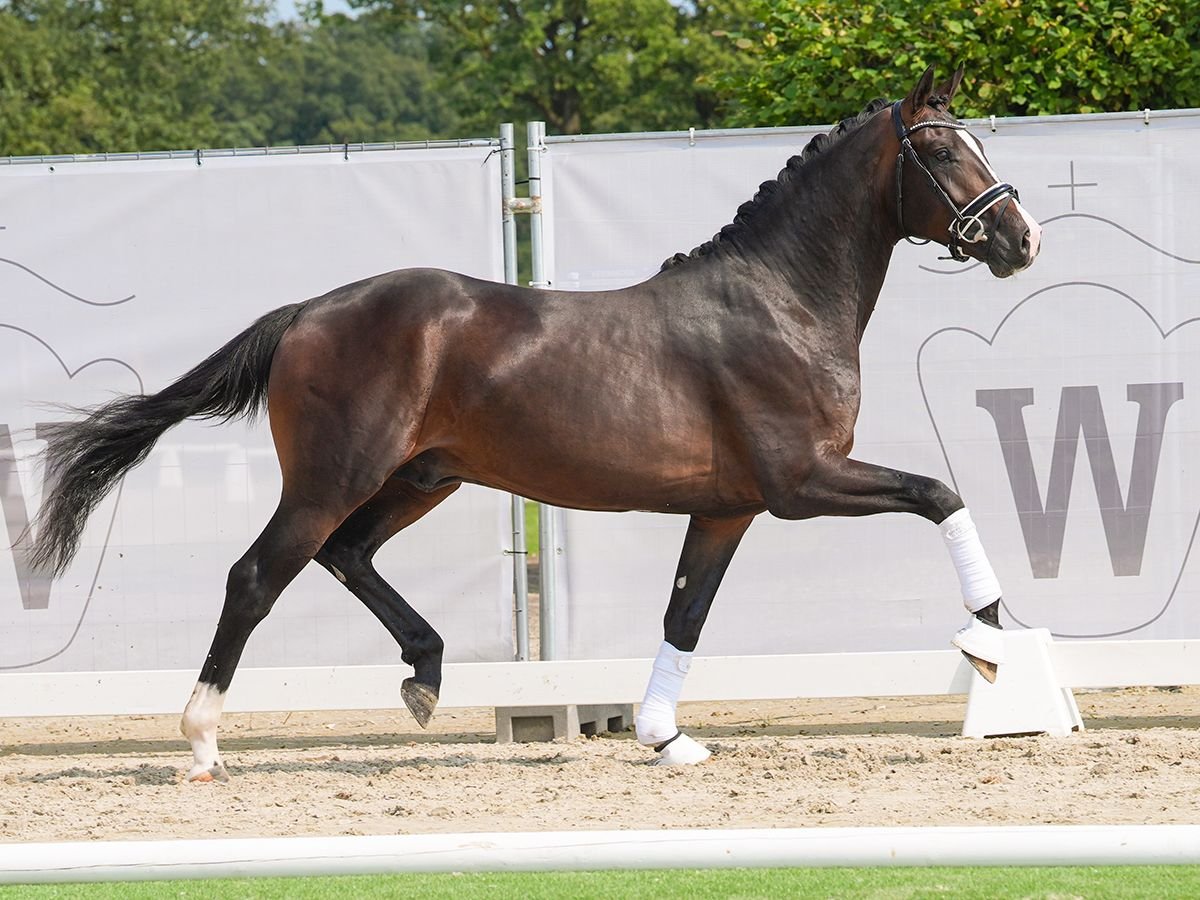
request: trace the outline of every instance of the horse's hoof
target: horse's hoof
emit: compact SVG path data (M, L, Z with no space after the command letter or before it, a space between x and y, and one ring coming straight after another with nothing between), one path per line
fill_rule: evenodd
M657 747L658 758L654 761L654 765L663 766L674 766L693 765L701 763L708 759L712 754L709 750L680 731L676 737Z
M228 783L230 779L228 774L222 763L219 762L208 768L195 767L187 774L186 781L193 783L209 783L213 782L224 783Z
M417 722L422 728L426 728L431 719L439 698L437 690L412 678L408 678L402 682L401 695L407 707Z
M988 683L995 683L998 670L997 664L983 660L970 654L963 650L962 652L965 658Z

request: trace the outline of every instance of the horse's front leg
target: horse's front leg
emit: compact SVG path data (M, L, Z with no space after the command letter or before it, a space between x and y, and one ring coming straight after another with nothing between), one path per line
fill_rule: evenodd
M716 519L697 517L691 519L678 566L670 602L664 618L664 640L656 657L647 690L636 719L637 736L640 743L654 748L659 755L656 764L678 765L702 762L711 754L707 749L679 731L676 722L676 707L701 631L722 578L742 537L753 518L749 516Z
M936 479L851 460L838 454L824 458L801 484L790 488L768 504L772 513L783 518L809 518L822 515L857 516L888 512L907 512L917 514L938 525L960 582L964 604L971 615L967 623L951 640L988 681L995 681L996 666L1005 660L998 615L1001 590L970 515L959 495Z

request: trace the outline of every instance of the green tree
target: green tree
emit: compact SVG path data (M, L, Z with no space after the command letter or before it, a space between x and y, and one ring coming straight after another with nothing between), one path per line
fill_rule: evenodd
M8 0L0 3L0 153L25 154L162 149L219 144L227 134L217 117L211 87L236 60L258 60L271 41L268 0L124 0L120 4L95 0Z
M735 46L712 33L745 27L747 0L684 4L661 0L504 0L494 3L471 3L460 0L353 0L356 6L377 12L377 22L418 23L424 28L432 60L439 71L439 86L452 100L468 129L490 132L501 120L543 119L552 133L706 127L720 121L725 97L714 76L721 71L737 70L742 62Z
M731 122L738 125L771 125L830 122L855 112L876 95L902 96L928 64L947 74L961 60L968 74L954 107L961 116L1077 113L1200 106L1200 3L1159 0L935 0L918 4L900 0L758 0L754 10L759 26L727 35L752 62L750 76L726 77L722 83L739 101Z
M396 140L457 136L462 129L451 99L435 89L426 47L428 29L418 22L382 27L370 16L325 15L318 4L309 4L300 22L273 22L270 0L0 0L0 155L9 155Z
M274 145L409 140L460 136L458 116L448 98L435 89L422 29L415 24L382 27L370 16L324 15L314 8L304 22L278 24L269 54L262 59L241 59L213 84L212 101L228 131L237 131L241 143Z

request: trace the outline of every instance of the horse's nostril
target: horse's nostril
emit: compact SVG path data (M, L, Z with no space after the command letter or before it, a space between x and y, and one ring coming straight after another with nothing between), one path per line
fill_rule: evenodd
M1026 229L1022 238L1021 247L1022 250L1027 256L1031 248L1031 233L1029 229Z

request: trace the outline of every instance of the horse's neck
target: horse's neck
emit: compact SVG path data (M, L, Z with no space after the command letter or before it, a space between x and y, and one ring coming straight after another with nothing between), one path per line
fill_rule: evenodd
M812 168L787 189L790 195L760 222L754 223L755 237L750 255L754 265L787 287L784 302L798 304L806 315L855 327L860 338L874 309L889 265L896 238L887 198L880 196L880 179L863 179L863 154L871 151L865 135L856 133L829 150L829 155L811 164Z

